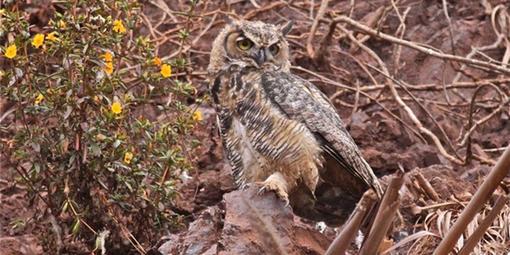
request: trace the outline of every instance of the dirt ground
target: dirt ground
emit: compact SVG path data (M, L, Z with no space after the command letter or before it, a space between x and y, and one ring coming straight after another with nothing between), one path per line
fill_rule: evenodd
M369 164L384 181L400 167L407 173L408 178L402 192L402 201L399 216L395 221L389 239L392 254L430 254L476 189L482 179L510 142L510 76L479 68L463 67L462 63L444 60L373 36L367 37L351 26L344 26L384 61L402 100L413 112L424 128L432 132L446 151L441 152L434 139L420 131L413 119L392 94L378 62L366 51L354 44L340 29L336 29L329 44L322 41L329 31L328 20L341 15L346 15L383 33L451 54L466 57L474 49L481 51L474 58L484 60L508 61L510 54L510 16L506 15L506 32L497 18L504 9L494 12L497 6L509 7L509 1L475 1L465 0L447 1L446 14L443 1L330 1L311 44L317 52L324 45L323 58L311 57L307 51L307 40L322 1L304 1L229 0L225 1L200 1L194 12L191 36L192 46L187 52L191 64L185 78L194 82L200 96L208 94L206 70L212 41L228 20L227 15L279 24L292 19L296 24L288 37L291 49L292 72L310 80L330 97ZM224 159L216 125L214 109L207 103L199 106L205 118L194 134L203 142L193 161L196 165L190 179L178 184L178 198L167 206L183 217L183 227L161 234L161 239L145 245L150 254L279 254L323 254L335 236L335 230L294 216L291 210L270 194L256 195L256 190L237 191L234 187L228 164ZM32 217L41 206L26 200L26 187L12 186L16 173L0 167L0 254L43 254L38 219ZM187 10L186 1L144 1L144 12L150 22L157 25L140 32L148 34L157 31L160 56L172 56L178 46L174 36L161 34L181 27L185 18L174 12ZM482 243L475 250L477 254L502 254L510 251L510 234L495 227L494 233L486 235ZM440 196L434 200L416 188L415 177L419 172ZM479 123L470 136L470 151L463 140L470 128L469 119ZM510 214L508 203L494 226L507 223L504 218ZM498 45L498 34L504 39ZM355 255L355 243L350 251Z

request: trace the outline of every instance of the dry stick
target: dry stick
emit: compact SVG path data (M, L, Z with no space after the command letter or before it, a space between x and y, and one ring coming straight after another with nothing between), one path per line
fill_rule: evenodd
M426 114L432 121L434 124L440 131L442 135L446 141L448 145L454 153L456 158L460 158L455 149L451 140L443 128L437 121L427 108L420 102L419 102L418 98L413 95L407 88L407 84L403 81L401 81L397 80L392 77L387 75L382 69L382 71L370 65L367 65L370 67L375 70L379 72L388 79L390 79L400 86L411 98Z
M505 38L505 52L501 61L504 64L508 65L510 60L510 40L508 39L510 36L510 31L507 26L510 26L510 15L507 11L507 9L503 4L499 4L499 5L495 7L495 11L491 14L491 21L493 28L495 32L498 36L504 34ZM497 20L501 31L498 31L498 30L495 24L496 17L497 15ZM501 11L498 16L497 14L497 10L498 10L501 9Z
M446 0L442 0L443 11L448 23L449 28L450 40L452 51L453 54L455 54L455 49L453 32L453 28L452 21L449 15L447 6L448 4Z
M458 239L462 234L466 227L473 218L480 210L493 192L494 192L501 182L510 171L510 144L501 156L496 164L477 191L450 230L446 235L434 252L433 255L447 255L453 248Z
M470 136L474 131L477 127L486 122L500 112L506 107L506 105L510 103L510 97L505 97L505 98L501 103L498 108L486 116L476 121L472 126L470 122L469 125L469 130L467 131L459 145L464 146L467 142L469 140ZM472 108L474 107L471 107L470 113L471 115L473 111Z
M308 5L310 5L309 10L309 19L313 19L314 15L313 11L314 13L315 1L313 0L309 0L310 4Z
M338 27L346 34L348 35L349 39L358 45L362 49L370 55L373 59L377 61L382 70L382 72L385 76L389 88L395 100L405 111L411 120L419 130L423 134L427 136L432 140L439 151L444 157L457 164L461 165L465 162L449 154L443 146L441 142L437 136L431 131L425 127L424 127L422 123L417 117L412 110L402 99L398 93L392 80L388 70L384 63L376 53L366 46L358 41L352 34L351 32L347 31L343 26Z
M411 8L412 7L407 7L402 16L399 12L395 2L392 0L391 2L393 7L399 18L400 22L401 23L397 29L396 35L397 34L401 33L400 34L399 38L402 39L404 35L406 30L406 26L405 21L409 12L410 12ZM401 55L402 47L402 45L395 45L397 46L395 52L394 65L395 67L393 76L394 75L395 77L397 75L400 68L399 64Z
M499 214L508 200L508 196L504 195L499 195L492 210L489 213L483 220L476 230L473 232L457 255L469 255L479 242L482 238L487 230L492 224L494 220Z
M442 0L443 12L447 20L448 24L450 39L450 45L452 54L456 55L454 39L453 30L452 20L451 19L448 12L448 4L446 0ZM446 76L446 68L443 67L448 63L445 61L443 61L442 79L443 91L445 98L447 103L451 105L451 100L445 85L447 83L445 82ZM464 99L461 95L454 90L454 93L461 98ZM460 72L456 74L459 76ZM454 68L452 64L451 66Z
M440 201L440 200L439 196L430 183L425 178L419 171L415 176L418 182L427 195L428 196L435 201Z
M250 1L254 7L259 8L261 8L261 6L254 0L250 0Z
M279 1L281 2L273 2L261 8L255 9L247 13L242 18L247 20L250 19L254 17L259 13L264 12L284 5L288 5L287 4L286 2Z
M143 255L147 254L147 253L144 248L137 239L133 235L128 228L117 219L114 214L114 210L111 205L108 201L105 194L100 192L99 197L99 201L106 207L107 211L107 213L117 226L120 228L123 235L138 252L138 253ZM98 233L94 231L94 233L97 237ZM70 205L72 206L71 202Z
M335 239L326 251L325 255L340 255L344 254L354 239L357 233L361 226L362 222L366 215L369 208L371 208L376 200L376 195L373 189L369 189L363 196L355 210L351 215L349 219Z
M173 22L177 23L178 22L177 18L173 15L173 12L165 2L161 0L157 0L155 1L149 1L149 3L157 7L163 11L165 13L171 18Z
M337 51L338 53L346 55L349 57L358 64L363 71L367 74L369 78L373 83L373 85L377 85L377 81L370 71L369 71L367 67L362 61L351 54L347 52ZM386 86L387 85L383 85L378 89L384 89Z
M470 128L474 127L473 126L473 119L474 109L476 101L476 98L478 94L482 89L483 88L487 86L491 86L498 92L499 98L500 103L501 103L499 107L502 109L503 103L503 98L507 97L503 94L503 93L497 86L492 84L487 84L489 85L483 85L478 87L474 92L471 101L469 109L469 114L467 130L468 129L464 137L466 138L467 136L467 139L462 141L468 143L466 144L465 163L469 163L471 156L472 158L471 137L471 133L475 130ZM460 146L464 146L464 143L461 143Z
M470 53L466 55L466 58L470 59L479 52L483 51L492 50L498 48L502 41L504 37L505 36L498 36L498 37L495 42L489 45L478 47L473 47ZM459 81L462 75L462 72L458 72L454 78L452 82L453 83L455 83ZM466 67L466 65L462 65L459 70L462 71L464 71Z
M384 20L387 16L387 12L391 9L391 7L385 6L380 6L379 8L374 11L369 13L363 17L361 18L360 23L361 22L368 27L373 28L379 28L379 26ZM370 39L371 36L369 35L358 34L356 37L359 41L363 43ZM357 45L351 45L350 50L348 51L353 52L357 51Z
M492 79L486 79L478 81L470 82L457 82L445 85L447 89L461 88L474 89L481 85L493 83L505 83L510 82L510 78L496 78ZM410 90L425 91L439 91L444 89L433 83L431 84L417 84L419 85L406 84L406 88ZM368 92L381 89L387 85L377 84L374 85L366 85L361 87L362 91ZM402 89L404 88L398 87L396 89Z
M196 43L200 40L202 36L206 34L208 32L215 22L214 21L216 20L217 14L214 14L211 20L208 24L193 40L190 45L188 45L183 48L181 53L185 53L189 50L194 47ZM161 58L164 60L170 59L180 54L178 50L171 55L167 57Z
M471 59L476 53L480 52L494 49L498 48L501 43L503 39L503 36L498 36L497 40L492 44L490 45L478 47L473 47L471 52L465 56L467 58ZM466 65L464 64L463 63L451 83L456 83L459 81L463 74L465 69L466 69ZM456 95L460 97L462 100L467 101L465 97L461 94L460 93L457 88L454 88L453 91ZM446 85L444 88L446 90Z
M359 106L360 90L359 82L357 79L355 83L356 85L355 101L351 112L351 116L354 115L357 110Z
M369 255L376 254L377 251L381 242L385 236L391 224L399 205L399 191L402 186L404 182L404 173L402 170L398 170L395 177L392 178L389 184L383 197L369 233L362 246L359 253L361 255Z
M370 28L356 21L345 16L341 16L334 19L332 23L338 23L343 22L348 24L362 31L382 39L408 47L414 49L418 51L437 58L459 62L469 64L479 68L483 67L491 69L492 71L496 71L507 74L510 74L510 69L505 67L488 62L472 59L467 58L455 55L447 54L443 53L436 49L429 48L421 46L414 42L401 39L378 31Z
M315 57L315 52L313 44L313 42L317 28L318 28L320 21L324 15L325 12L327 8L329 1L330 0L322 0L319 9L315 18L312 24L312 25L309 36L308 35L306 46L307 52L310 58L314 59Z
M355 4L355 0L350 0L350 5L349 12L348 16L351 17L352 17L354 10Z
M365 243L361 249L359 255L367 255L378 254L381 246L382 241L384 240L396 214L400 205L400 201L398 200L387 206L387 208L383 210L380 214L383 221L377 224L377 228L372 230L371 234L373 234L372 236L366 239Z

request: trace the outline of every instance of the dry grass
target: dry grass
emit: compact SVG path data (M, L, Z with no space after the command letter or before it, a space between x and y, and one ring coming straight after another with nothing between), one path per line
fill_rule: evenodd
M456 201L460 207L450 208L440 208L435 210L431 210L427 215L423 224L425 231L438 234L436 235L427 235L420 238L413 244L413 248L409 250L409 254L425 254L430 248L431 244L443 239L446 234L451 229L452 225L458 218L467 203L466 201L462 202ZM483 236L481 241L474 247L473 254L484 254L493 255L504 254L510 251L509 247L510 239L510 206L506 204ZM487 205L476 215L471 223L467 227L455 246L455 250L458 251L463 247L466 241L475 231L493 208L493 206Z

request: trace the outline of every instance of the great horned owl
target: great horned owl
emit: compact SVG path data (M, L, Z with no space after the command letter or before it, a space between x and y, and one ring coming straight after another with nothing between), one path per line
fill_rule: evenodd
M211 82L210 89L217 113L219 130L227 157L232 167L236 182L241 186L248 183L262 183L262 189L273 190L283 199L289 202L296 214L333 225L342 224L366 190L372 187L380 196L381 188L371 168L363 158L357 146L345 128L343 123L326 96L312 84L290 72L289 47L285 37L291 28L291 24L279 25L239 20L233 21L220 32L213 43L208 70Z

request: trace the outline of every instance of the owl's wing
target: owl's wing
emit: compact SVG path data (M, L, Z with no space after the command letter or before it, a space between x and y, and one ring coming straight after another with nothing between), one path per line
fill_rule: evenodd
M305 124L314 134L321 143L322 149L337 162L340 166L369 187L373 187L378 194L381 196L382 190L369 164L364 160L358 147L348 132L345 128L343 123L336 111L326 96L311 83L293 74L284 72L267 72L262 75L262 85L267 94L275 104L279 106L281 111L286 114L291 118Z

